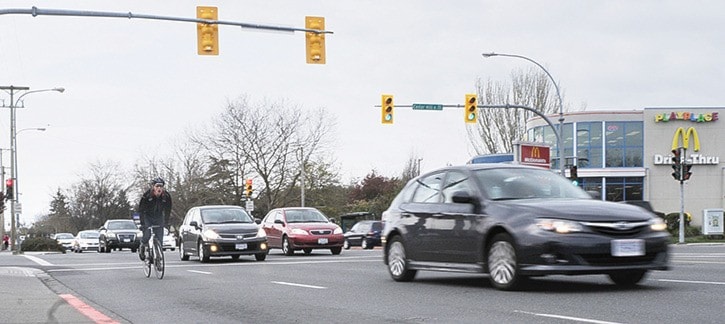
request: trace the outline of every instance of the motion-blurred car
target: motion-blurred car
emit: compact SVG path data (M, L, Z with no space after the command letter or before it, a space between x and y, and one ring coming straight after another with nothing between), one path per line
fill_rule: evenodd
M67 250L69 250L72 248L74 237L71 233L59 233L55 234L54 239Z
M241 255L254 255L257 261L265 261L268 251L267 239L265 233L246 210L238 206L223 205L193 207L187 213L182 224L179 228L179 256L182 261L188 261L190 256L197 256L201 262L208 262L211 257L230 256L234 260L238 260Z
M99 230L99 252L110 253L112 249L122 250L124 248L129 248L134 253L138 250L140 243L140 237L142 234L134 221L130 219L114 219L110 220L107 220Z
M344 234L345 239L343 247L348 250L353 246L360 246L364 249L372 249L376 246L381 246L381 233L383 229L383 222L381 221L365 220L367 221L360 221L354 224L350 230Z
M341 227L332 222L321 212L315 208L297 207L276 208L269 212L262 221L261 225L266 233L270 248L280 248L284 254L290 256L294 254L295 250L303 250L305 254L310 254L313 249L329 249L333 255L337 255L341 253L344 242L344 237Z
M162 245L163 250L165 251L168 249L172 251L176 250L177 240L174 234L170 233L168 229L164 227L164 235Z
M84 251L88 251L90 250L94 251L98 251L99 241L99 232L96 230L85 230L78 232L73 241L71 250L76 253L80 253Z
M519 165L497 164L473 164L464 166L449 167L430 172L409 181L384 213L384 261L392 278L397 281L413 280L418 270L437 270L488 273L491 284L497 289L508 290L519 288L529 277L560 274L566 275L605 274L618 286L633 286L640 282L650 270L669 270L668 247L670 236L662 219L639 207L593 199L584 191L563 177L549 170Z

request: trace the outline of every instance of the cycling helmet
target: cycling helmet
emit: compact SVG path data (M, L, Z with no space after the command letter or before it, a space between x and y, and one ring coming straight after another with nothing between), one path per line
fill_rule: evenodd
M162 186L165 185L165 181L160 177L157 177L151 181L151 185L161 184Z

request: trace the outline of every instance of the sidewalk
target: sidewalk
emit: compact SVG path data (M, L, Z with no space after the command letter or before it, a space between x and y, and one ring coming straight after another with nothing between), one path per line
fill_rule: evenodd
M45 282L52 279L41 270L29 267L13 266L0 266L0 295L2 299L0 303L0 322L5 323L99 323L84 315L63 298L46 286ZM20 255L14 255L8 251L0 251L0 259L13 258L24 258Z

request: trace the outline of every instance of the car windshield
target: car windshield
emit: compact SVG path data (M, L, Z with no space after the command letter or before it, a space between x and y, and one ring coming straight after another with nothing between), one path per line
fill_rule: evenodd
M573 184L568 180L548 170L540 169L504 168L497 168L495 169L483 169L474 171L474 175L488 197L493 200L531 199L534 198L567 198L590 199L591 197L585 191Z
M201 211L201 215L202 219L205 224L239 223L253 223L253 220L245 210L236 208L232 209L222 209L218 208L216 209L207 209Z
M108 230L133 230L138 229L133 221L124 221L122 222L109 222L108 226L107 227Z
M80 233L80 238L85 239L98 239L99 237L99 233L97 232L82 232L84 233Z
M310 209L308 210L299 209L297 210L288 210L285 212L286 218L288 223L298 223L317 222L321 222L325 223L328 222L327 218L317 210Z
M57 234L55 237L55 239L72 239L73 237L73 235L68 233L60 233L62 234Z

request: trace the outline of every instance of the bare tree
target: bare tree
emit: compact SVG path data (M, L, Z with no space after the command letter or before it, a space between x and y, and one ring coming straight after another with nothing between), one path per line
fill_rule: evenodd
M477 80L476 85L480 105L500 105L511 104L531 107L544 114L550 114L558 112L559 105L555 90L547 75L542 71L538 71L531 68L525 73L519 70L511 73L511 87L507 83ZM526 120L532 116L530 112L522 109L490 109L484 108L480 110L478 124L467 129L470 141L478 154L513 152L513 141L524 139Z

